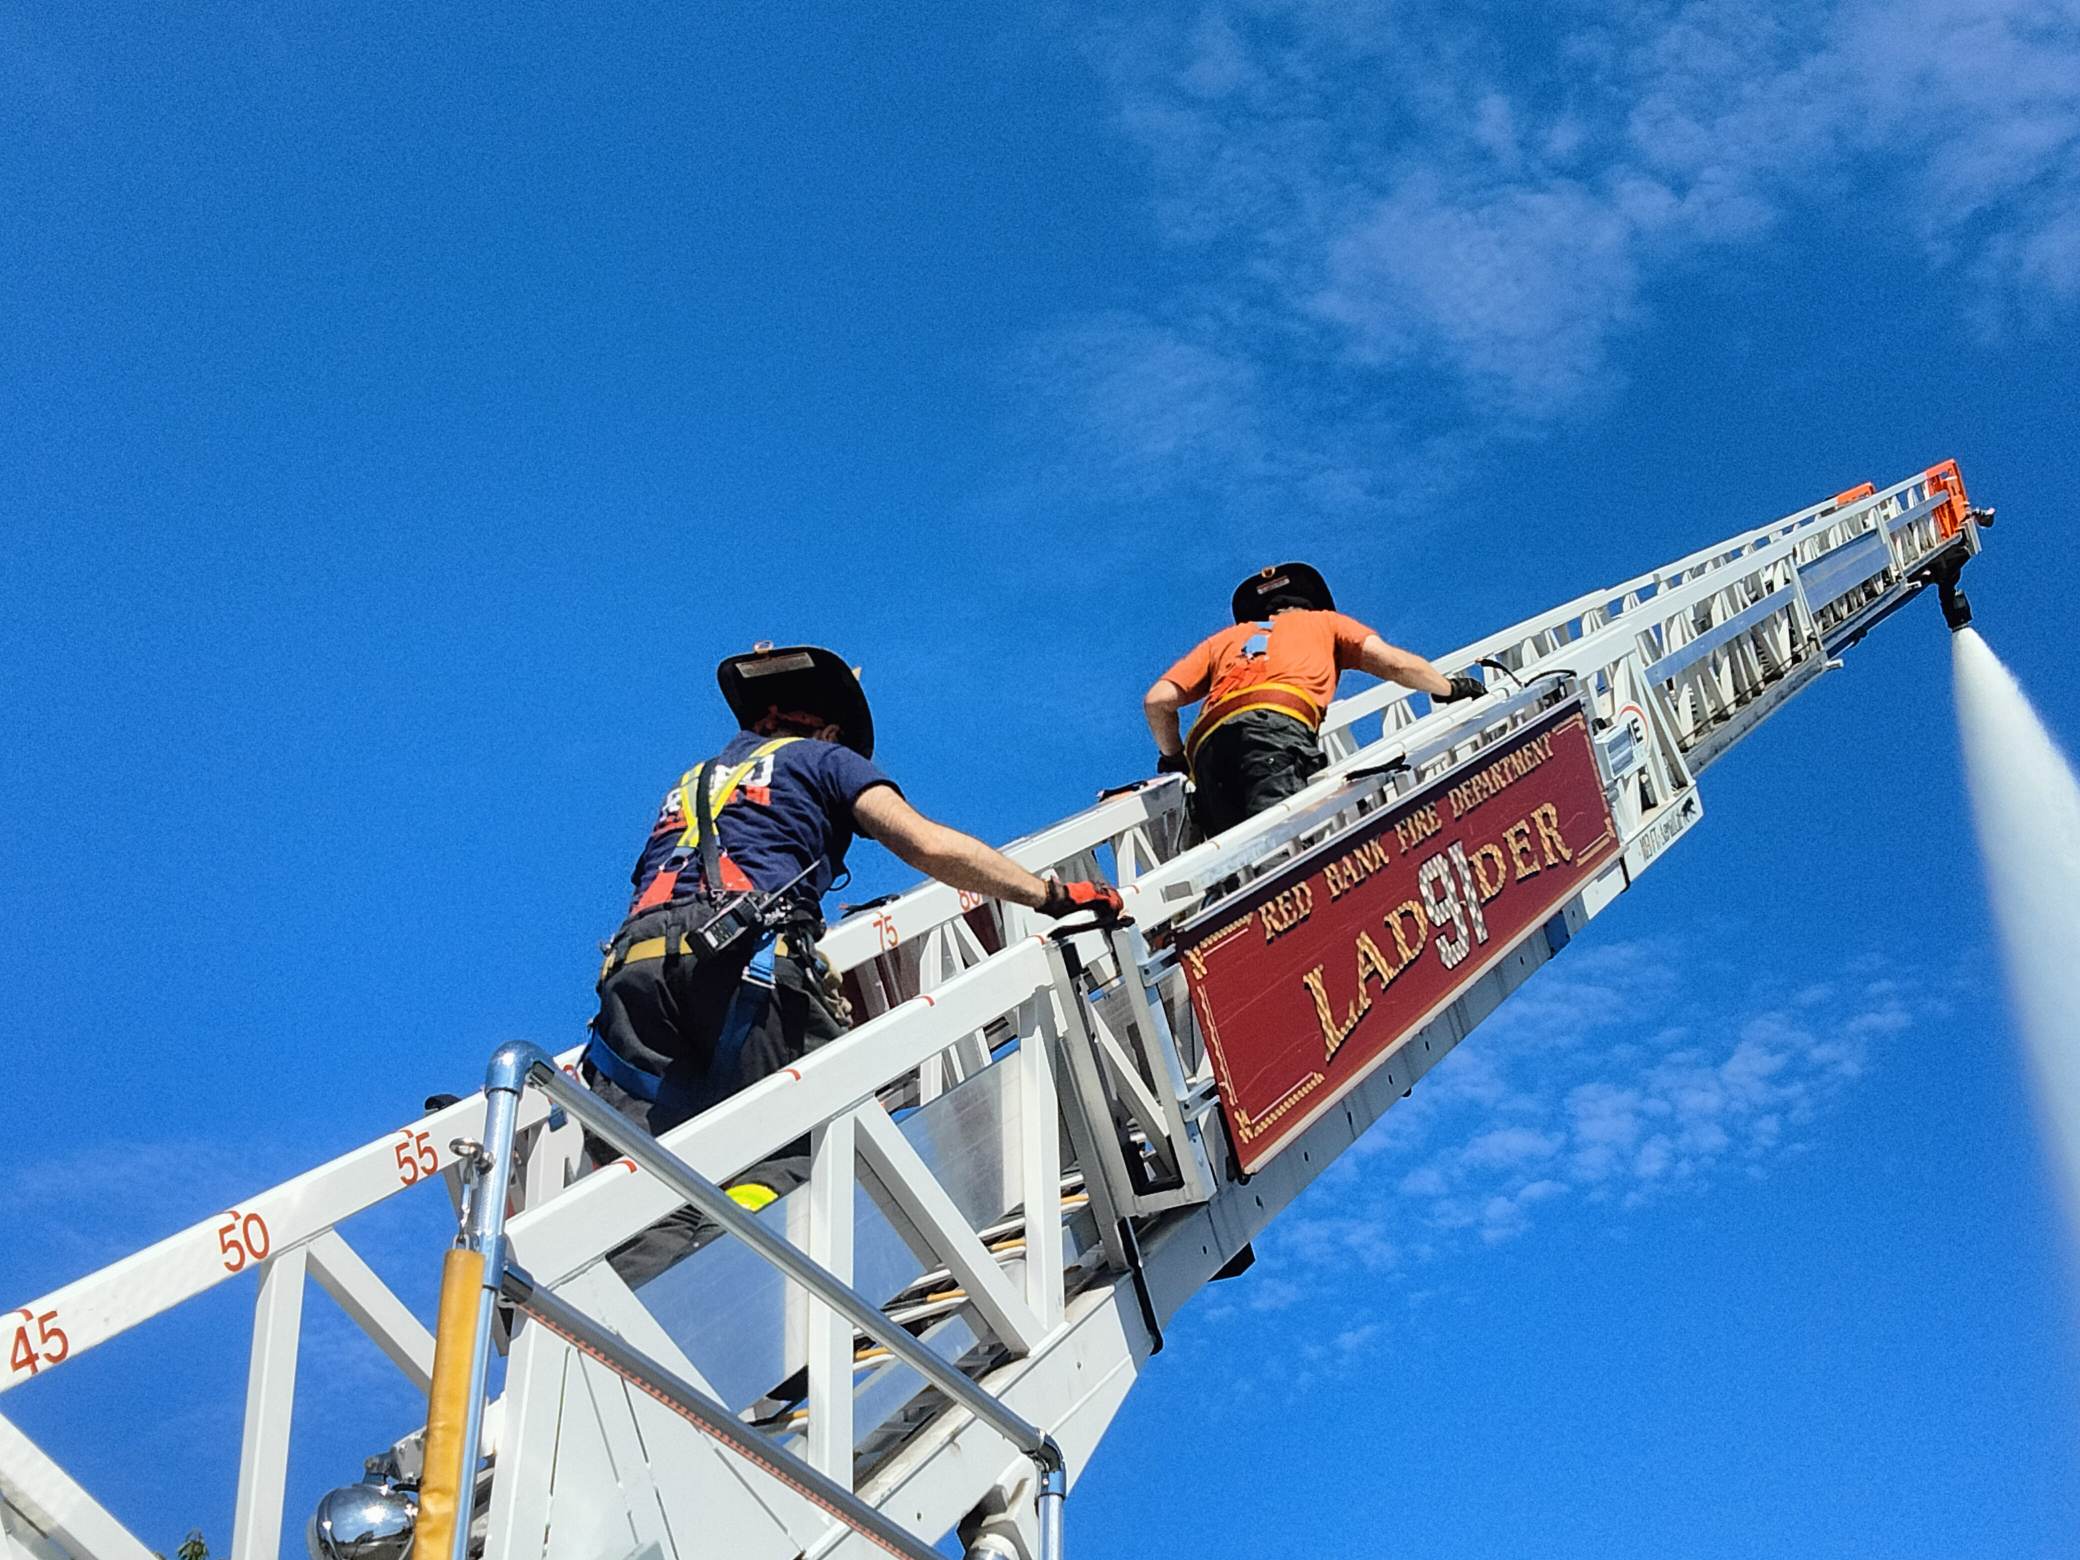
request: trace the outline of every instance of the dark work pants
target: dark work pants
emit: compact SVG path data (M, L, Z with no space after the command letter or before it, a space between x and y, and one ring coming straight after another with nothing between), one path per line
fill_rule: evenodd
M1262 710L1243 713L1220 726L1198 747L1192 771L1194 815L1204 836L1210 838L1302 790L1326 764L1315 733L1300 721L1275 711Z
M624 965L602 981L595 1033L620 1056L652 1071L661 1067L668 1088L656 1104L628 1092L585 1063L584 1082L605 1103L655 1137L671 1130L696 1114L693 1096L724 1098L792 1064L845 1031L845 1021L822 989L815 967L789 953L774 959L775 984L770 989L743 977L743 960L652 959ZM632 1287L644 1283L712 1239L719 1229L692 1207L683 1205L612 1252L609 1265ZM759 1186L781 1195L807 1181L809 1144L801 1138L731 1179L728 1186ZM730 1076L710 1080L716 1041L739 991L757 1009ZM589 1133L584 1144L595 1169L621 1157L611 1145Z

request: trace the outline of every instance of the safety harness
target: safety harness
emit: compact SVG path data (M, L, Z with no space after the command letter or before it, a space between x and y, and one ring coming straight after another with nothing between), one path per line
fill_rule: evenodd
M1263 710L1277 712L1301 722L1312 732L1318 730L1323 713L1308 694L1294 685L1276 681L1266 681L1233 690L1206 704L1188 736L1185 745L1186 762L1195 769L1198 752L1215 730L1243 714Z
M728 806L745 780L763 761L801 737L780 737L763 744L727 775L718 798L710 792L718 759L710 759L684 773L676 788L685 825L666 864L655 874L632 908L631 917L671 903L684 867L697 857L702 869L701 896L715 902L724 889L736 893L752 892L755 886L721 850L713 816ZM662 946L637 957L663 957L665 950Z
M700 1087L692 1089L640 1067L617 1053L595 1032L585 1054L594 1069L627 1092L654 1105L703 1111L727 1095L744 1043L775 987L774 945L783 928L790 934L788 954L813 963L817 916L793 892L814 869L813 863L776 890L759 891L721 850L715 814L734 800L745 780L761 762L800 737L780 737L762 745L715 786L716 758L682 774L678 789L682 814L688 821L666 866L653 877L622 929L607 947L599 978L601 985L626 964L687 956L701 963L738 949L746 936L756 939ZM673 913L663 915L661 932L631 940L629 930L654 912L671 912L686 904L670 897L686 864L698 857L701 875L695 898L705 916L696 924L684 924Z

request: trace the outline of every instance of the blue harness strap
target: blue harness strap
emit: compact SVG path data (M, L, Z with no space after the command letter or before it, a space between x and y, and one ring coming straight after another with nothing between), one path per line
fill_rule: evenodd
M749 962L733 996L716 1042L705 1077L697 1088L645 1070L613 1051L596 1033L591 1037L583 1057L598 1073L629 1094L648 1103L670 1109L688 1107L695 1114L708 1109L733 1092L745 1040L772 998L775 982L773 934L768 931Z

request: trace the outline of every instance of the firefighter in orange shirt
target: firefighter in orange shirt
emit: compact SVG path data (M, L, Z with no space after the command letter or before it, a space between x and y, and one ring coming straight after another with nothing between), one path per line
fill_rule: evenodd
M1343 670L1357 669L1448 701L1478 697L1487 691L1477 679L1463 674L1448 677L1429 661L1387 643L1367 626L1335 610L1330 591L1317 569L1298 561L1264 569L1238 585L1232 602L1235 625L1208 638L1160 677L1144 697L1145 714L1159 752L1158 771L1190 774L1194 785L1194 812L1204 835L1212 837L1301 790L1326 763L1316 736ZM1205 700L1187 740L1180 735L1179 708Z

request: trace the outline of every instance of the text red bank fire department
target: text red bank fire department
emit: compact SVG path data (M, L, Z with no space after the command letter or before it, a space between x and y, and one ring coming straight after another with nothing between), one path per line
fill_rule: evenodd
M1236 905L1182 930L1178 942L1242 1168L1253 1172L1387 1058L1530 930L1556 913L1616 852L1617 837L1581 708L1572 705L1503 742L1476 770L1449 774L1298 860Z

